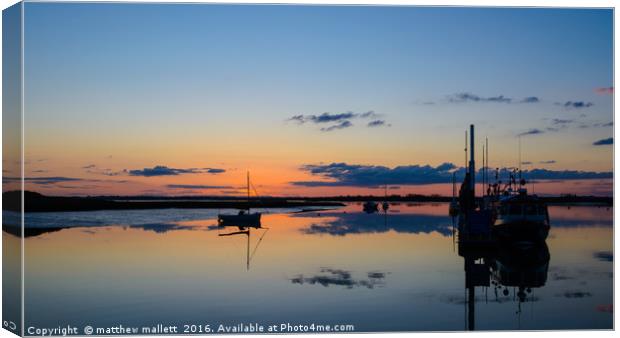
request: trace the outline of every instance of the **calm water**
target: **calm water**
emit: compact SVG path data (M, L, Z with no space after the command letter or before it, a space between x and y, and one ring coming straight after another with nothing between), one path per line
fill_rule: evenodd
M523 265L519 258L519 251L506 250L493 260L489 287L476 287L473 312L467 305L468 295L465 288L465 260L458 253L446 204L393 205L388 214L363 214L360 205L352 204L337 210L301 213L279 210L263 215L263 229L252 229L249 237L244 234L221 236L239 230L234 228L219 229L215 226L217 210L108 211L69 213L33 213L26 216L28 226L46 228L71 227L30 237L25 240L25 326L128 326L202 324L218 325L257 322L261 324L354 324L356 331L465 330L472 318L476 329L612 329L613 248L613 213L611 209L594 207L550 207L552 229L544 247L536 249L537 262ZM541 285L530 284L520 302L517 288L497 283L516 265L522 276L532 272ZM4 235L4 246L16 245L18 237ZM14 215L5 213L5 225Z

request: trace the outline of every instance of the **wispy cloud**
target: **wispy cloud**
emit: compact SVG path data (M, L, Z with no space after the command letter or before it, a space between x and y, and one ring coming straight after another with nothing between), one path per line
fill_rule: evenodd
M598 146L609 145L613 145L613 137L609 137L611 138L607 138L599 140L594 142L593 145Z
M384 120L374 120L369 122L368 122L367 126L373 128L371 127L376 127L385 126L389 127L390 125L385 122Z
M373 111L369 111L362 113L349 112L343 113L333 113L327 112L317 115L305 115L301 114L292 116L285 121L290 122L294 122L301 125L309 123L314 124L331 124L320 128L320 131L327 132L353 127L352 119L371 119L373 120L367 123L367 127L375 127L383 125L385 126L389 126L385 120L378 119L381 115L376 113Z
M544 160L539 162L541 164L554 164L557 162L554 160Z
M197 190L216 189L236 189L232 186L228 186L206 185L198 185L178 184L170 184L165 186L168 188L173 189L188 189L193 190L193 189Z
M551 120L551 123L555 125L565 125L574 123L576 121L573 119L561 119L555 118Z
M557 102L556 104L568 109L581 109L590 107L594 105L595 104L591 102L581 101L568 101L561 103L562 102Z
M189 174L208 173L215 174L225 172L225 169L209 168L189 168L185 169L179 168L171 168L163 165L159 165L151 168L136 169L127 171L130 176L141 176L145 177L164 176L172 176L184 174Z
M544 132L545 131L535 128L525 131L518 134L516 135L519 136L523 136L532 135L543 134Z
M24 178L24 181L40 185L49 185L59 183L84 181L84 179L80 178L65 177L59 176L52 176L48 177L28 177ZM16 182L22 179L19 177L3 177L3 182Z
M508 104L515 103L537 103L541 100L536 96L531 96L520 99L520 100L507 97L503 95L491 96L487 97L481 96L467 92L461 92L463 93L458 93L447 96L447 101L451 103L479 102L502 103Z
M596 93L600 95L613 95L614 93L614 87L599 87L594 89L595 93Z
M330 126L321 128L320 130L324 132L329 132L335 130L343 129L348 128L353 126L353 125L350 121L346 120L334 125Z

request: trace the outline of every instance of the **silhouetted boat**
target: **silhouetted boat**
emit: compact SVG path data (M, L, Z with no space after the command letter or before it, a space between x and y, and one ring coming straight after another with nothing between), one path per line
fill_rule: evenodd
M261 227L260 226L261 213L250 213L250 177L248 171L247 176L247 190L248 206L246 210L241 210L235 215L226 215L218 214L218 224L222 226L227 226L231 225L236 226Z
M495 235L500 239L523 240L544 241L548 236L550 225L547 205L543 202L535 195L528 195L526 188L521 188L515 193L509 193L508 195L500 197L497 209L497 215L492 228Z
M372 201L368 201L363 204L363 211L367 213L373 213L378 211L378 209L379 205L376 202Z

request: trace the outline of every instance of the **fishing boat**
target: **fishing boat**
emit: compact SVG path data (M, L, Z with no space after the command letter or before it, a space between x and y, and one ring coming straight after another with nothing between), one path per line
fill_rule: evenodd
M550 227L549 215L547 206L537 195L530 195L524 187L521 187L514 192L509 191L503 196L500 197L497 204L496 217L492 228L494 235L500 239L520 240L543 241L547 238ZM521 180L522 186L525 180Z
M252 213L250 210L250 175L248 171L247 176L247 208L244 210L239 210L238 214L218 214L218 224L221 226L232 226L255 227L260 227L261 213L257 212Z

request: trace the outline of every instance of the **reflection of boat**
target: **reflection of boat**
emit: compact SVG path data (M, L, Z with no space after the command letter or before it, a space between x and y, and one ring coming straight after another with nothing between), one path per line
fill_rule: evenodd
M368 201L363 204L363 211L364 211L368 213L373 213L378 211L378 205L376 202L372 201Z
M527 242L520 242L504 243L493 250L485 246L473 246L469 245L464 247L459 242L459 255L464 258L465 266L465 286L467 290L466 310L467 316L467 327L470 331L475 329L475 319L476 287L486 288L492 285L495 289L496 301L501 303L507 300L499 296L508 297L512 291L514 298L518 303L518 313L520 326L521 303L535 300L532 295L533 288L541 288L546 284L550 258L549 250L545 242L533 243Z
M247 191L248 205L247 210L241 210L235 215L218 215L218 224L226 226L226 225L249 226L253 227L260 226L261 213L250 213L250 177L248 171L247 176Z
M494 235L501 239L521 240L526 239L537 241L544 241L548 235L550 227L548 211L546 204L539 199L536 195L528 195L526 188L520 188L517 193L509 194L500 198L497 209L497 216L492 228Z
M246 260L246 267L248 271L250 268L250 263L259 246L267 232L268 232L269 228L262 228L260 225L255 227L249 227L239 226L237 231L221 234L217 235L221 237L239 235L247 235ZM252 228L257 229L263 229L265 230L259 239L254 249L250 255L250 244L251 230ZM220 226L223 228L224 226Z

